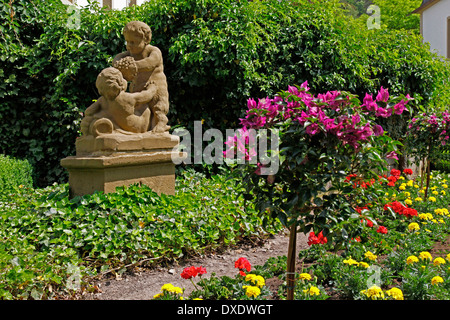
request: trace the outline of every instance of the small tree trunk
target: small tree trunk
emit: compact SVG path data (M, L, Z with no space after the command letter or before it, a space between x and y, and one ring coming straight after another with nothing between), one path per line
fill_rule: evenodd
M287 259L287 272L286 276L287 282L287 300L294 300L295 277L296 259L296 249L297 227L296 222L290 226L289 245Z
M427 168L427 176L426 185L425 194L424 198L425 196L424 202L427 199L428 195L429 184L430 180L430 175L431 161L432 160L428 159Z
M430 180L431 162L432 144L432 140L430 138L429 147L428 145L428 150L427 175L426 185L425 194L425 199L423 200L426 200L428 195L429 184Z

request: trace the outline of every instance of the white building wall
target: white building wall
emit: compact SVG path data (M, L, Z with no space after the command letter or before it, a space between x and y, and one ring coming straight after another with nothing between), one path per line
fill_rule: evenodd
M425 42L429 42L432 51L436 51L440 55L447 58L447 18L450 17L450 0L442 0L440 1L423 12L422 20L422 34Z

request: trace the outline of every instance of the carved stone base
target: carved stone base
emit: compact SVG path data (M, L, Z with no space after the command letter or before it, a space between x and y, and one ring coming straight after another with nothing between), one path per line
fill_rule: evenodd
M99 156L106 155L111 155L125 153L130 151L135 152L142 152L158 150L165 150L172 149L179 144L179 136L169 134L168 132L164 133L157 133L148 132L144 133L124 134L117 133L106 134L95 137L93 136L82 136L76 140L76 156L91 155Z
M116 187L129 185L137 183L146 185L159 194L163 193L170 195L175 193L175 165L172 159L186 157L186 153L166 150L164 151L142 152L134 152L117 154L110 156L74 156L65 158L61 160L61 165L67 169L69 173L69 182L71 197L94 193L96 191L102 191L106 193L115 192Z

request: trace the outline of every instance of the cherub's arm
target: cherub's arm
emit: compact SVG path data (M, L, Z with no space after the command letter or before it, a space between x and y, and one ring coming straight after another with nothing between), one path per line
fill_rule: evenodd
M155 84L151 83L147 85L145 89L139 92L134 93L130 93L135 100L136 104L148 103L155 95L157 91L157 88Z
M136 60L135 62L137 67L140 72L144 71L145 72L151 72L157 67L161 65L162 61L162 54L159 48L153 46L148 49L150 52L149 56L140 60Z
M97 100L86 109L84 114L86 115L84 116L91 116L100 111L101 107L101 105L99 101L101 98L101 97Z

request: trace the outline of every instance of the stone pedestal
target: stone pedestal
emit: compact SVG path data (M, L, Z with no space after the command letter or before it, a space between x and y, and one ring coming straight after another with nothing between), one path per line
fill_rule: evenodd
M153 134L149 133L128 135L116 134L102 135L97 137L89 136L78 138L76 144L77 156L68 157L61 160L61 165L69 171L69 182L71 197L94 193L96 191L102 191L106 193L115 192L116 187L129 185L138 183L146 185L159 194L175 194L175 159L182 159L186 157L185 153L174 151L174 147L179 144L179 137L168 134Z

